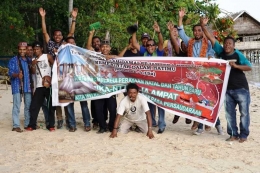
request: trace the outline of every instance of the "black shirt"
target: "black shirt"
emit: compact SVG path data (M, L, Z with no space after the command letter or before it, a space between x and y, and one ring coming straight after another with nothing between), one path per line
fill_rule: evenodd
M239 69L235 68L231 68L230 75L229 77L227 89L229 90L232 89L239 89L243 88L247 90L249 90L249 88L247 80L245 75L243 71ZM222 59L226 60L237 59L236 64L240 65L239 59L239 55L235 52L231 55L227 55L223 52L219 55Z
M130 57L141 56L139 51L136 52L138 53L134 53L130 50L127 50L123 56L126 57Z

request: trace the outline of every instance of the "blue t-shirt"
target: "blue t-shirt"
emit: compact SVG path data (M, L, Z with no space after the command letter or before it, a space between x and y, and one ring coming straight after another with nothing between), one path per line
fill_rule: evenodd
M153 56L153 54L148 53L147 49L145 47L141 46L140 47L140 54L147 56ZM156 49L156 55L159 56L163 56L164 50L160 51L159 49Z

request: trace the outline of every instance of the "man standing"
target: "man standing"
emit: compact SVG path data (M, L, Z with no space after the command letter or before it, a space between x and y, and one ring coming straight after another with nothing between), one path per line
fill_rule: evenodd
M41 16L42 22L42 32L44 36L45 41L47 44L48 50L48 54L50 54L53 58L55 60L58 48L60 47L63 42L63 38L62 31L60 30L54 30L53 35L53 39L52 41L47 31L46 26L45 18L46 14L45 10L43 8L39 8L39 12ZM73 36L75 31L76 19L78 11L78 9L77 8L73 8L73 11L71 12L72 20L72 24L69 33L67 37ZM62 111L60 106L57 106L56 109L56 115L58 120L57 127L58 129L62 128L63 122Z
M101 53L101 41L100 37L96 36L94 36L95 30L93 30L89 32L89 35L87 44L86 49L97 52ZM98 123L96 111L95 113L95 104L96 100L91 100L91 114L93 119L92 121L93 125L93 129L97 129L99 125ZM104 112L105 119L107 119L108 114L107 110L107 106L105 102L104 104L104 108L102 109Z
M13 106L12 113L13 127L12 131L20 132L24 131L20 129L20 121L19 116L22 99L24 99L24 114L25 118L24 123L24 128L28 128L27 127L29 123L30 116L29 109L31 102L31 95L32 89L31 87L32 81L30 77L30 73L29 64L31 64L31 60L28 58L26 58L26 51L27 43L25 42L20 42L18 45L18 55L9 60L8 66L8 70L9 68L8 74L10 77L11 84L13 97Z
M154 40L153 39L149 39L146 43L145 46L147 47L140 46L136 38L136 31L132 36L133 41L132 43L133 45L140 53L141 54L145 56L163 56L164 53L163 48L163 37L160 31L160 28L156 21L153 26L153 27L158 36L159 39L158 48L156 48L156 44ZM165 119L165 112L163 108L158 107L158 116L159 114L158 123L159 128L158 130L158 134L160 134L164 132L166 126ZM154 104L148 103L151 112L152 118L152 124L155 128L157 126L155 118L155 113L156 107Z
M129 128L134 124L136 124L143 133L147 134L147 135L150 139L154 138L154 136L152 132L152 125L151 114L149 110L149 107L145 98L145 97L139 94L139 88L136 84L132 83L129 83L126 88L127 92L127 96L123 98L123 99L120 103L120 104L115 121L113 130L110 136L112 138L117 137L117 132L118 128L121 133L125 134L129 132ZM119 123L120 119L124 114L124 119L121 123L121 125L119 129Z
M96 115L97 120L99 124L99 131L97 132L98 134L103 133L107 131L106 117L107 109L109 112L109 120L108 127L109 131L112 131L113 129L114 124L116 115L117 104L115 95L112 96L108 98L104 99L102 99L94 100L94 107ZM110 53L111 48L110 44L110 40L106 39L104 39L101 43L101 53L107 57ZM109 55L112 56L114 57L114 55Z
M250 95L248 83L245 75L243 71L251 71L251 64L243 54L239 51L235 49L235 42L234 38L230 37L226 37L224 40L224 44L223 48L216 40L215 37L210 34L209 33L206 27L207 21L208 23L208 18L201 18L201 25L204 32L207 37L211 42L216 53L220 58L231 62L229 62L231 69L226 92L224 106L225 104L225 110L227 122L227 132L230 136L227 141L239 140L240 144L246 141L249 135L250 116L249 111L250 99ZM237 104L239 106L240 118L240 134L238 131L236 116L236 108Z
M84 124L84 131L89 132L91 130L90 121L90 115L87 101L80 101L81 108L82 112L82 116ZM67 106L68 113L69 131L70 132L75 132L77 130L76 126L76 122L74 108L74 101ZM74 37L67 37L66 39L66 43L70 43L71 44L76 45L76 43Z
M25 129L28 131L36 130L37 128L37 119L39 112L40 109L44 101L44 99L46 99L48 104L47 106L49 110L48 113L48 124L46 124L46 128L50 131L55 131L54 125L55 123L55 116L54 118L55 107L52 107L52 102L51 91L50 87L43 86L45 81L42 80L49 79L45 76L51 77L51 67L54 61L51 55L47 54L43 54L43 47L41 43L36 41L33 44L34 53L35 57L32 63L32 65L33 73L36 74L36 88L35 92L33 96L32 103L30 107L30 114L31 112L30 122L27 128ZM46 81L50 84L51 82L50 80Z
M184 17L186 13L184 8L180 8L182 9L179 11L178 31L178 33L180 37L183 41L187 47L187 56L190 57L205 57L209 58L214 57L215 52L214 51L210 42L208 39L203 37L203 32L202 27L198 24L193 26L193 34L194 38L191 38L187 36L184 30L182 20L183 22L183 17ZM194 121L194 122L191 129L194 130L198 129L197 130L194 134L199 135L203 132L203 124L199 123ZM208 131L212 130L211 129L211 127L209 126L205 126L205 130Z

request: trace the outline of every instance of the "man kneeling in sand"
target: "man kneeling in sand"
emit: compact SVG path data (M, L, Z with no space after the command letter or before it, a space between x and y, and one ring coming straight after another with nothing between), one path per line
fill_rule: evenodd
M150 139L154 138L154 136L152 132L152 125L151 114L148 105L147 100L140 94L138 94L139 88L136 84L132 83L129 83L126 88L127 92L127 96L121 101L119 106L113 130L110 136L112 138L117 137L117 130L122 133L125 134L129 132L129 128L135 123L140 129L142 132L147 134L147 135ZM119 128L119 123L121 115L122 116L124 116L124 121L123 119Z

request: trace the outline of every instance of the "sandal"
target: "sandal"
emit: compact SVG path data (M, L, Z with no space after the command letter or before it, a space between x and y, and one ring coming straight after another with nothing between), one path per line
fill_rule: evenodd
M86 133L87 132L91 131L91 127L90 126L86 126L85 129Z
M175 115L173 120L172 123L174 124L178 122L179 118L179 116Z

